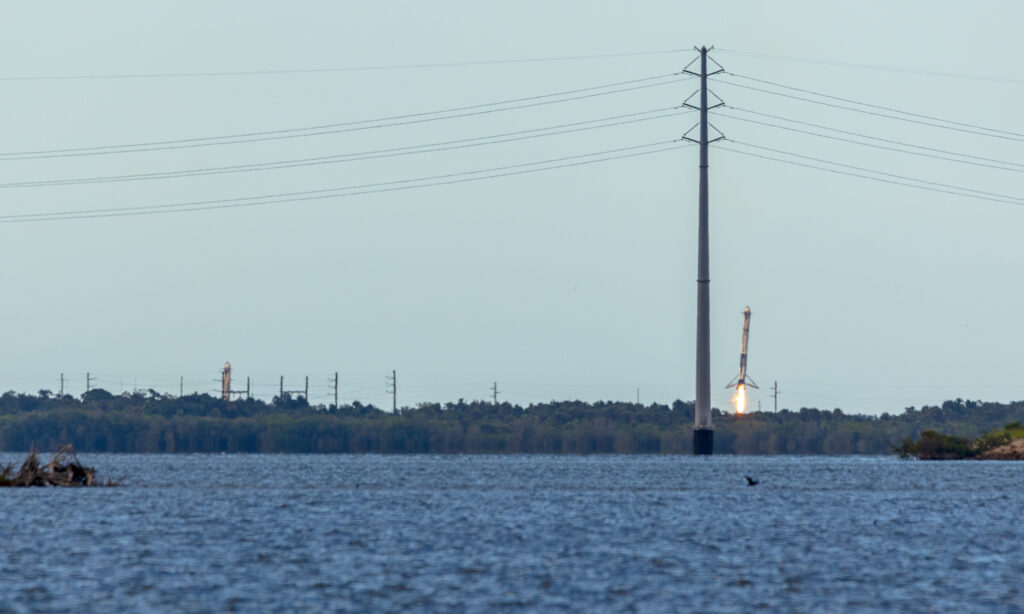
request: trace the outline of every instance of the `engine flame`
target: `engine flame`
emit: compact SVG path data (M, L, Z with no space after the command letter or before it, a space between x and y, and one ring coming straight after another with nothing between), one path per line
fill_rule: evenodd
M744 414L746 407L746 402L745 385L741 384L736 387L736 392L732 399L734 404L735 408L737 414Z

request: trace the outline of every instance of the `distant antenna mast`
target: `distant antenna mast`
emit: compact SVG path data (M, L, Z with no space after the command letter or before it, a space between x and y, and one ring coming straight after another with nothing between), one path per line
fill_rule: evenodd
M393 370L391 376L386 379L387 384L386 391L392 395L393 407L393 413L397 415L397 375L395 370Z
M498 389L496 380L493 384L492 389L493 402L495 406L496 405L498 404L498 394L499 392Z

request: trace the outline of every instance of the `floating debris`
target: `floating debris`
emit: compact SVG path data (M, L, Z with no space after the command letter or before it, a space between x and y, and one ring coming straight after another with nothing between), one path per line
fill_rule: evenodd
M9 465L0 471L0 487L64 486L76 487L81 486L112 486L117 484L110 482L101 484L96 481L94 468L84 466L79 461L72 445L68 444L61 447L48 464L42 466L37 450L33 447L17 474L12 475L13 465Z

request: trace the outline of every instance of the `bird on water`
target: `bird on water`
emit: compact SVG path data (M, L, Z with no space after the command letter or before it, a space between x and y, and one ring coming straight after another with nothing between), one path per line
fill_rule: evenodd
M747 480L748 486L754 486L758 484L759 482L760 481L756 480L749 476L745 476L746 480Z

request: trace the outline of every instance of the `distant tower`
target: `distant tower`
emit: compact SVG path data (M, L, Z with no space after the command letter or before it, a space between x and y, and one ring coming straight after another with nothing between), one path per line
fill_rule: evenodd
M230 401L231 389L231 367L230 362L226 362L222 372L222 399L225 401Z

